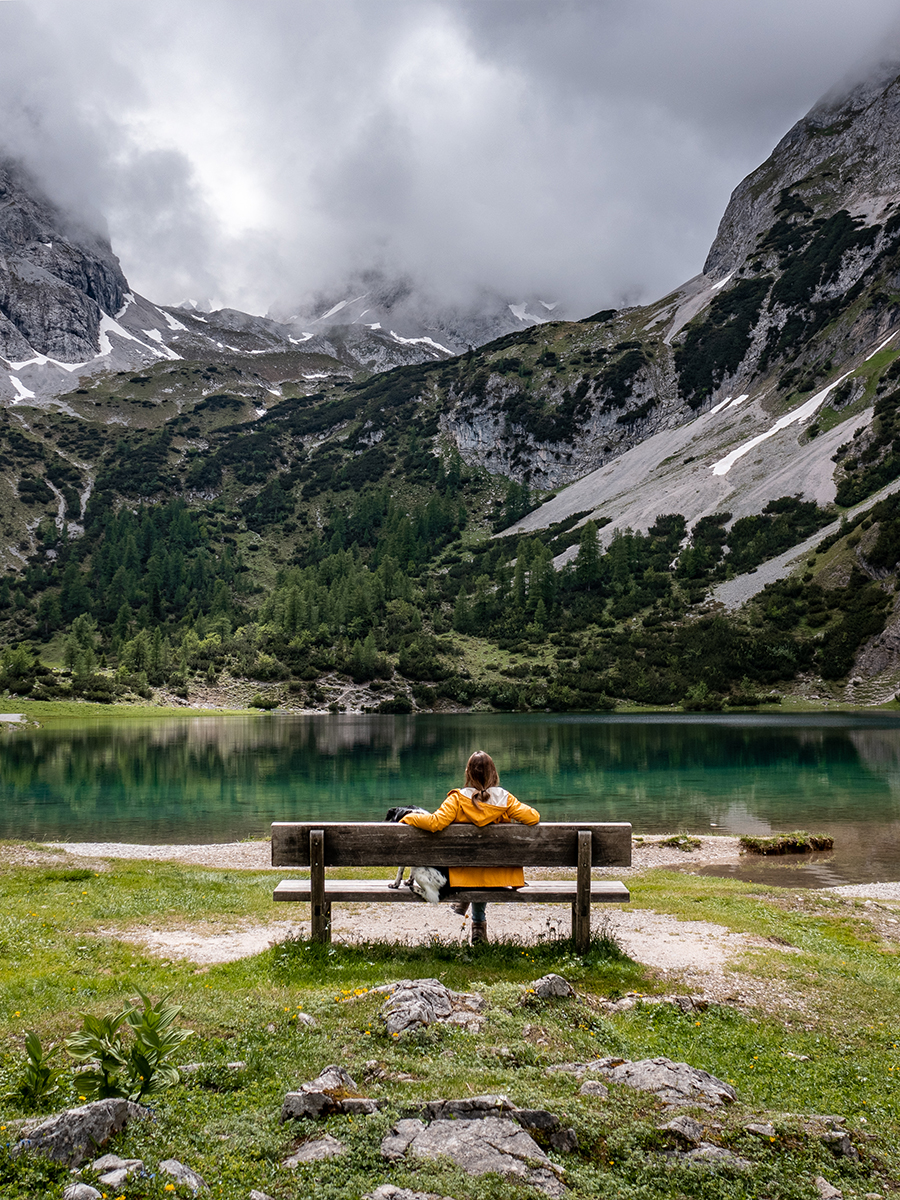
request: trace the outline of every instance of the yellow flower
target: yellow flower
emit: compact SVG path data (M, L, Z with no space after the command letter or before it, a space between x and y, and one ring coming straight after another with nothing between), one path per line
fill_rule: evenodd
M167 1191L174 1191L175 1189L175 1185L171 1183L165 1185L164 1190Z

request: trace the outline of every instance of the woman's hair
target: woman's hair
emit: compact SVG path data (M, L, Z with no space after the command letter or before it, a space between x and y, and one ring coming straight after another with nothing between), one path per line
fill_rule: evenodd
M482 751L477 751L471 755L466 765L465 778L465 786L472 787L475 791L473 798L477 804L489 801L488 789L499 784L499 776L495 765L490 755Z

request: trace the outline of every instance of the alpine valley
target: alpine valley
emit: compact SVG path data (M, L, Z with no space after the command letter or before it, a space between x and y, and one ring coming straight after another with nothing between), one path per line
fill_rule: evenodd
M896 66L821 101L735 190L701 273L656 303L562 322L553 298L511 304L491 296L477 315L418 306L408 284L366 276L303 316L267 317L156 306L131 291L109 244L60 213L16 162L0 164L0 529L0 688L35 699L70 698L330 711L607 710L623 703L715 710L796 701L894 705L900 679L900 88Z

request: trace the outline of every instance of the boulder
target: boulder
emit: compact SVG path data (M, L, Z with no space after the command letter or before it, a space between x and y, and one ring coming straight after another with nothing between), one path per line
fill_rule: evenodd
M376 1112L381 1102L354 1095L358 1091L356 1083L346 1070L338 1065L333 1064L326 1067L314 1080L303 1083L298 1091L287 1093L284 1099L281 1114L281 1123L293 1119L319 1119L337 1112L360 1114Z
M420 1122L399 1122L382 1144L382 1152L388 1151L390 1157L399 1157L398 1150L401 1143L406 1140L405 1153L409 1156L433 1159L448 1158L468 1174L481 1175L493 1172L508 1178L517 1178L554 1197L564 1195L564 1186L559 1177L561 1169L551 1162L530 1135L515 1121L507 1117L486 1116L474 1119L436 1120L426 1127Z
M834 1129L819 1136L821 1142L837 1156L841 1157L858 1158L858 1153L851 1141L849 1134L845 1130Z
M461 1117L476 1119L486 1116L495 1116L512 1111L515 1107L506 1095L498 1094L485 1094L457 1099L444 1099L426 1102L422 1111L427 1120L446 1119L453 1119Z
M579 1091L579 1095L589 1096L604 1099L609 1097L609 1088L599 1080L587 1080L581 1084Z
M141 1159L122 1159L119 1155L107 1154L96 1160L90 1164L90 1169L98 1174L100 1183L106 1187L118 1189L131 1175L143 1169L144 1165Z
M574 989L565 978L557 974L549 973L530 984L525 997L526 1002L537 999L542 1000L573 997L575 993Z
M776 1137L776 1131L774 1125L768 1122L764 1123L749 1123L743 1126L744 1131L753 1135L763 1138L770 1139Z
M476 1033L483 1023L484 998L477 994L453 992L437 979L402 980L384 989L389 995L381 1010L388 1035L400 1036L438 1022L460 1025Z
M148 1115L148 1110L140 1105L124 1099L110 1098L88 1103L52 1116L29 1129L28 1135L20 1139L13 1148L13 1154L37 1153L70 1166L79 1166L96 1147L104 1145L111 1137L122 1130L130 1120Z
M102 1193L95 1188L83 1182L76 1182L66 1187L62 1194L62 1200L102 1200Z
M274 1199L267 1194L257 1189L252 1189L247 1200L272 1200Z
M820 1200L842 1200L843 1192L821 1176L816 1176L814 1180L814 1184Z
M159 1170L170 1176L176 1183L185 1185L195 1193L206 1188L206 1183L200 1175L176 1159L167 1159L159 1163Z
M703 1138L703 1126L691 1116L681 1115L659 1127L660 1131L674 1135L679 1140L692 1146L699 1146Z
M397 1121L381 1142L381 1152L383 1157L389 1160L394 1160L402 1158L414 1138L426 1129L425 1123L418 1119L403 1119Z
M692 1103L707 1107L718 1107L736 1101L735 1088L703 1070L662 1057L632 1062L616 1059L598 1060L595 1069L615 1083L651 1093L669 1105Z
M383 1184L370 1193L365 1194L361 1200L453 1200L449 1197L442 1197L435 1193L427 1193L399 1187L391 1184Z
M739 1170L750 1170L753 1166L748 1160L741 1157L728 1150L708 1142L701 1142L698 1147L678 1156L685 1161L703 1163L713 1165L727 1165Z
M287 1159L281 1165L288 1167L295 1167L304 1163L319 1161L343 1154L346 1149L345 1145L330 1135L325 1134L322 1138L305 1142Z

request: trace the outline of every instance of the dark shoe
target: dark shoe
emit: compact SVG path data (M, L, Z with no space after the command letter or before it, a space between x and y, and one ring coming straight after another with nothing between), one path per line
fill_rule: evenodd
M487 921L479 922L472 922L472 943L488 942L487 929Z
M451 911L461 917L465 917L467 914L470 906L468 902L455 902L450 904Z

